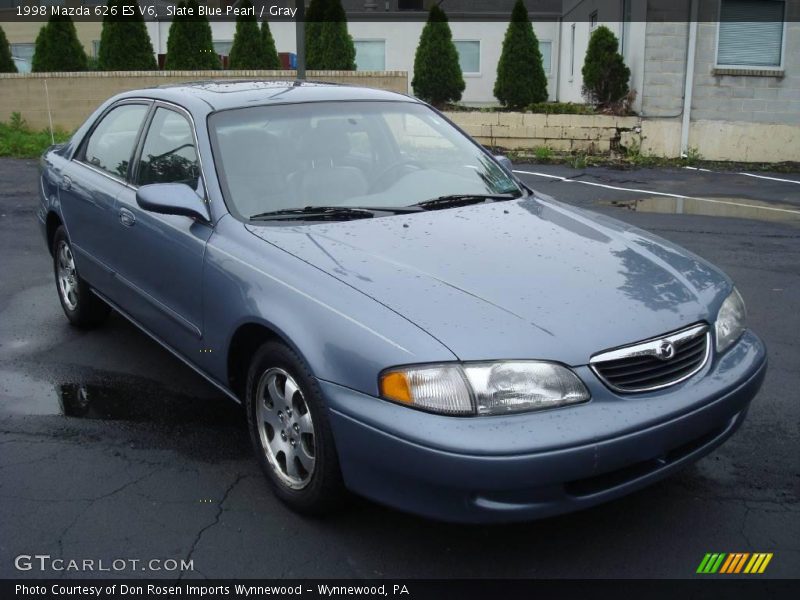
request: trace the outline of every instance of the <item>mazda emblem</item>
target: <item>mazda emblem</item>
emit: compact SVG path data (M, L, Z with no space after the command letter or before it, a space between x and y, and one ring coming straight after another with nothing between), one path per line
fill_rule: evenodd
M658 359L666 361L674 357L675 353L675 347L673 343L668 340L662 340L657 348L655 352Z

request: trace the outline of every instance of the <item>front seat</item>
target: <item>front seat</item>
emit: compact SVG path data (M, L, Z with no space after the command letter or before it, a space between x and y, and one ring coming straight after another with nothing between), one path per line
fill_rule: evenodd
M304 139L301 156L306 159L309 166L302 172L295 175L298 193L304 205L336 205L345 203L350 198L366 195L368 188L368 183L362 171L355 167L336 164L350 152L350 142L347 132L348 122L343 119L327 119L321 121L307 133Z

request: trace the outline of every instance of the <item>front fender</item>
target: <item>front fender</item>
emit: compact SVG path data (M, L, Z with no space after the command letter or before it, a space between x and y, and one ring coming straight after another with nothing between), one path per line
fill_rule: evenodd
M220 381L228 382L227 358L233 333L244 323L259 323L278 333L300 354L317 378L373 395L378 393L378 373L388 366L421 362L451 361L457 358L446 347L416 325L359 291L251 234L241 222L227 215L218 222L206 249L203 286L206 352L202 354L207 371Z

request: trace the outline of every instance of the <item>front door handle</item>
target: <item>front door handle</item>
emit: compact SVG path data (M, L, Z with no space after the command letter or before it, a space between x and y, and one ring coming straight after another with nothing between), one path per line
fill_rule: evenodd
M121 224L127 227L131 227L135 224L136 220L135 214L129 210L125 208L121 208L119 211L119 219Z

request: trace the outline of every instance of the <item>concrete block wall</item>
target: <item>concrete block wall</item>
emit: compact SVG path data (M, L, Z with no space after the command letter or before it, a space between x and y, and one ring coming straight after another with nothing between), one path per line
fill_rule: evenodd
M675 23L650 21L645 24L646 30L644 49L646 58L643 77L641 114L654 117L674 117L682 112L687 44L688 23Z
M115 94L129 90L183 82L213 79L232 79L295 80L295 71L254 71L160 71L0 74L0 121L7 121L13 112L19 112L31 127L38 129L48 127L48 98L54 126L69 131L76 128L104 101ZM408 73L403 71L362 72L344 71L308 71L308 79L371 87L406 93L408 85Z
M574 152L607 153L620 142L623 133L634 132L640 123L638 117L619 117L604 115L539 114L494 112L452 112L445 115L484 145L514 150L545 147L558 152Z

